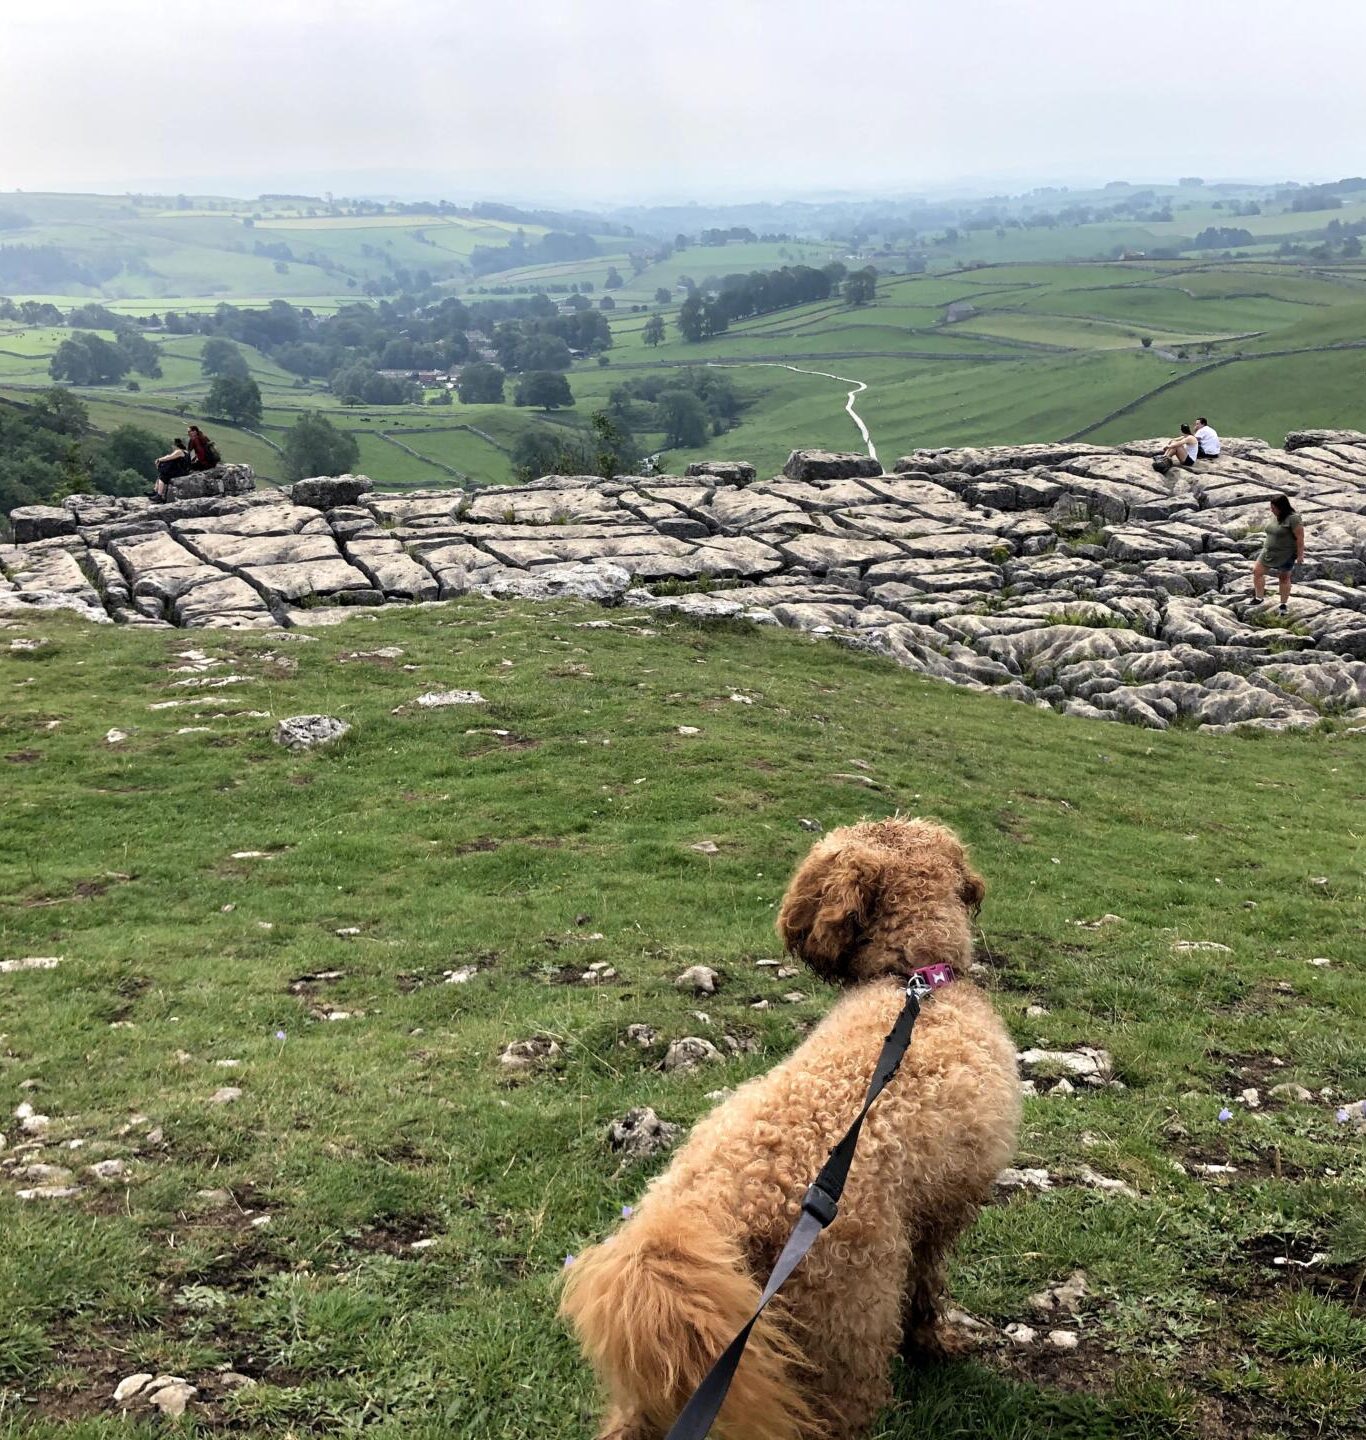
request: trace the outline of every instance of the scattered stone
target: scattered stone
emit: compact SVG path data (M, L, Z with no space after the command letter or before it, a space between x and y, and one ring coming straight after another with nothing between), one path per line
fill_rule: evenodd
M134 1397L144 1390L153 1377L149 1372L139 1372L128 1376L119 1382L113 1393L113 1401L120 1404Z
M1032 1004L1026 1007L1026 1016L1029 1018L1040 1018L1048 1016L1051 1013L1047 1007L1037 1004Z
M1019 1322L1015 1322L1005 1327L1004 1334L1011 1344L1021 1347L1031 1345L1037 1340L1037 1332L1029 1326Z
M702 733L699 727L685 725L681 725L676 728L676 733L683 736L696 736Z
M1043 1312L1057 1312L1075 1314L1089 1293L1088 1280L1085 1270L1077 1269L1065 1281L1035 1294L1029 1298L1030 1307Z
M1258 1109L1261 1105L1261 1098L1258 1090L1254 1087L1247 1087L1240 1092L1239 1100L1249 1109Z
M783 994L781 998L785 1003L794 1004L805 1002L806 997L803 992L791 991Z
M454 706L481 705L489 703L478 691L470 690L447 690L449 691L431 692L418 696L414 702L419 707L425 709L445 708Z
M1139 1198L1139 1193L1124 1181L1104 1176L1087 1166L1081 1166L1076 1173L1077 1179L1082 1185L1109 1195L1135 1199Z
M708 1040L698 1037L684 1037L670 1043L662 1064L662 1069L667 1072L694 1070L702 1064L718 1063L722 1058L715 1046Z
M523 1073L549 1064L561 1054L561 1048L556 1041L548 1037L538 1036L529 1039L510 1043L500 1056L500 1063L507 1072Z
M1047 1341L1053 1348L1064 1351L1077 1350L1079 1343L1077 1332L1059 1329L1048 1332Z
M797 822L800 828L809 832L818 834L823 833L823 827L819 821L807 818L799 818Z
M656 1040L657 1032L653 1026L642 1023L636 1023L628 1026L626 1030L626 1040L645 1050Z
M714 855L719 853L719 846L714 842L708 840L696 843L688 847L692 850L705 855Z
M1109 1052L1096 1048L1083 1046L1071 1051L1055 1051L1039 1049L1030 1049L1018 1053L1017 1059L1026 1072L1064 1069L1070 1075L1089 1085L1100 1086L1112 1083L1113 1066Z
M72 1172L64 1167L43 1163L30 1163L16 1167L12 1173L12 1177L17 1180L48 1185L64 1185L72 1182Z
M80 1193L80 1187L73 1185L41 1185L35 1187L20 1189L15 1192L18 1199L22 1201L55 1200L70 1198Z
M1231 1164L1211 1163L1197 1163L1193 1167L1197 1173L1211 1177L1230 1176L1237 1173L1237 1168Z
M1116 924L1123 923L1122 917L1111 913L1107 913L1092 921L1077 921L1073 922L1077 927L1089 930L1098 930Z
M225 1207L234 1203L233 1196L229 1190L221 1188L203 1189L196 1192L196 1197L207 1205L217 1208Z
M1041 1168L1025 1168L1007 1167L997 1175L995 1182L997 1188L1004 1191L1023 1190L1047 1191L1052 1188L1053 1182L1049 1172Z
M653 1109L646 1107L635 1107L608 1127L607 1137L611 1148L622 1152L627 1161L648 1160L669 1150L676 1142L680 1128L677 1124L662 1121Z
M157 1386L156 1380L148 1387L150 1403L170 1419L178 1418L184 1414L190 1400L198 1394L198 1388L177 1377L171 1377L167 1383Z
M61 957L26 957L0 961L0 974L32 970L48 970L55 969L61 962Z
M209 1098L209 1104L221 1105L233 1103L240 1099L243 1093L240 1087L227 1086L218 1088Z
M443 982L449 984L465 984L479 973L478 967L474 965L467 965L443 972Z
M1071 1082L1065 1078L1061 1078L1048 1091L1049 1094L1060 1095L1071 1095L1075 1093L1075 1088Z
M1332 966L1332 960L1327 957L1314 957L1309 959L1307 963L1312 966L1318 968L1328 968Z
M279 722L274 733L275 743L294 751L309 749L335 742L351 730L350 724L334 717L315 714L289 717Z
M1298 1103L1311 1103L1314 1098L1313 1093L1303 1086L1295 1083L1285 1082L1272 1087L1269 1093L1273 1098L1294 1101Z
M89 1173L99 1180L105 1182L111 1182L124 1179L127 1173L127 1163L121 1159L111 1158L94 1163L89 1167Z
M689 967L677 977L674 983L677 988L689 990L696 995L711 995L717 992L719 980L718 973L709 967L700 964Z
M1231 953L1231 947L1218 942L1208 941L1176 941L1171 945L1174 951L1185 953L1195 952L1216 953Z

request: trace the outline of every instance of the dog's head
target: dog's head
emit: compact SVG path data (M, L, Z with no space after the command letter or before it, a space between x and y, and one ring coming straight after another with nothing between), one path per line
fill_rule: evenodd
M928 820L894 818L837 829L814 846L791 880L776 923L785 946L823 978L841 984L857 984L887 975L906 975L923 965L945 962L964 967L972 956L971 923L985 896L985 882L969 865L965 848L953 831Z

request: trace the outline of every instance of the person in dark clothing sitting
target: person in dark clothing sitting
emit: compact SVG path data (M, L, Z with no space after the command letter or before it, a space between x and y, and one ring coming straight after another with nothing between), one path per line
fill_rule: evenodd
M178 438L173 441L171 450L165 455L156 459L157 479L155 487L149 498L159 502L169 499L171 482L189 473L192 467L190 454L183 439Z

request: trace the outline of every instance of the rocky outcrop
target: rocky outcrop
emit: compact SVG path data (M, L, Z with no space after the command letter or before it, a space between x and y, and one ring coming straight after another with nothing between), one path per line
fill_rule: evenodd
M1282 729L1314 725L1326 714L1366 726L1366 434L1304 430L1291 450L1230 438L1219 462L1161 476L1151 468L1151 441L1114 449L1078 444L914 451L886 473L867 456L795 451L782 476L760 482L738 461L700 463L687 476L549 477L517 488L391 494L372 491L363 476L151 506L146 500L83 496L22 516L21 543L0 550L0 612L59 606L107 623L255 628L325 623L356 605L428 602L468 594L535 602L577 600L790 627L886 658L928 677L1076 717L1143 724ZM1308 551L1287 621L1251 603L1249 576L1272 494L1287 492L1308 525Z
M190 500L224 496L234 496L249 493L255 489L255 478L250 466L239 464L221 464L208 470L192 472L169 483L171 492L176 500Z

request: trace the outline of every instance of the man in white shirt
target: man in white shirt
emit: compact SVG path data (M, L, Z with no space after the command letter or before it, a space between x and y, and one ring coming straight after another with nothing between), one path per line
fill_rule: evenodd
M1198 443L1198 457L1204 459L1213 459L1219 456L1221 447L1220 438L1204 416L1197 418L1197 428L1195 432L1195 437Z

